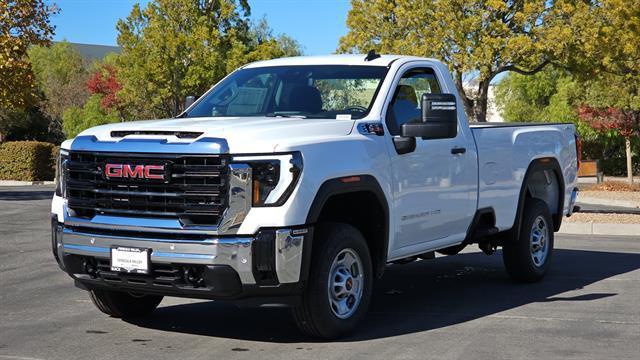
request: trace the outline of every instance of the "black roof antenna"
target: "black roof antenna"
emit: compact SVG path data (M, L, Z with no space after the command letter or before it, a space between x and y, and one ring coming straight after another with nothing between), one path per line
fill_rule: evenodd
M381 55L380 54L376 54L375 50L370 50L367 54L364 60L367 61L371 61L381 57Z

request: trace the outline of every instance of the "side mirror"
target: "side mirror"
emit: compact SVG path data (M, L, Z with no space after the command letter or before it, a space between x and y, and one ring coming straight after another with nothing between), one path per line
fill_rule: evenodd
M456 136L458 125L456 99L454 95L450 94L423 94L421 101L421 122L417 123L406 123L401 126L401 135L404 137L420 137L423 139L439 139L452 138Z
M415 137L394 136L393 139L394 146L398 155L406 154L415 151L416 147L416 141Z
M195 102L196 98L195 96L191 95L187 96L186 95L184 107L185 110L189 107Z

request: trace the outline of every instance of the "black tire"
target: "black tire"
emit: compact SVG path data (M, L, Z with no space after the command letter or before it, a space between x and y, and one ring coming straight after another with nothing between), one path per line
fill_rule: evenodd
M458 254L461 251L466 247L466 244L460 244L458 245L457 245L437 250L438 253L449 256Z
M514 238L504 244L503 249L503 260L507 271L511 278L519 282L533 282L540 281L545 275L550 265L552 258L554 242L553 221L547 206L545 202L538 199L531 198L526 201L519 234ZM540 261L535 261L533 253L534 245L532 241L534 230L534 223L540 219L542 219L546 225L546 232L542 243L547 246L546 254L542 260L541 256L536 257Z
M148 315L155 310L162 300L163 296L149 295L135 295L125 292L120 292L100 289L90 290L90 296L92 301L97 308L104 313L113 317L120 318L140 317Z
M373 284L373 273L369 249L363 236L357 229L349 225L336 223L328 223L317 226L314 244L319 244L319 248L314 250L307 286L302 296L301 304L292 309L293 317L300 331L309 336L326 339L331 339L347 335L353 331L366 314L370 303ZM356 252L362 266L362 294L358 304L353 307L353 312L348 318L340 318L334 311L330 297L329 275L335 260L339 259L338 255L345 253L351 251Z

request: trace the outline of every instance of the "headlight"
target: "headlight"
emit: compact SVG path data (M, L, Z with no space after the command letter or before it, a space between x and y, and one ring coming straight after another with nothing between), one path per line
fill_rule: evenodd
M239 162L248 164L252 170L252 206L257 207L276 206L280 206L284 204L293 191L301 174L303 165L301 153L295 151L294 153L261 157L234 157L234 162Z
M56 188L55 192L56 196L66 197L65 175L66 163L69 154L67 150L60 149L60 153L58 158L56 162Z

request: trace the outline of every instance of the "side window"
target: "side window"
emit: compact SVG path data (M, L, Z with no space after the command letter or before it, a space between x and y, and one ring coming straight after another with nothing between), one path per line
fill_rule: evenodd
M392 135L400 135L400 129L402 124L421 121L421 116L420 103L423 93L434 94L442 93L436 77L432 69L426 68L417 68L407 71L401 78L395 91L387 111L386 118L387 127Z

